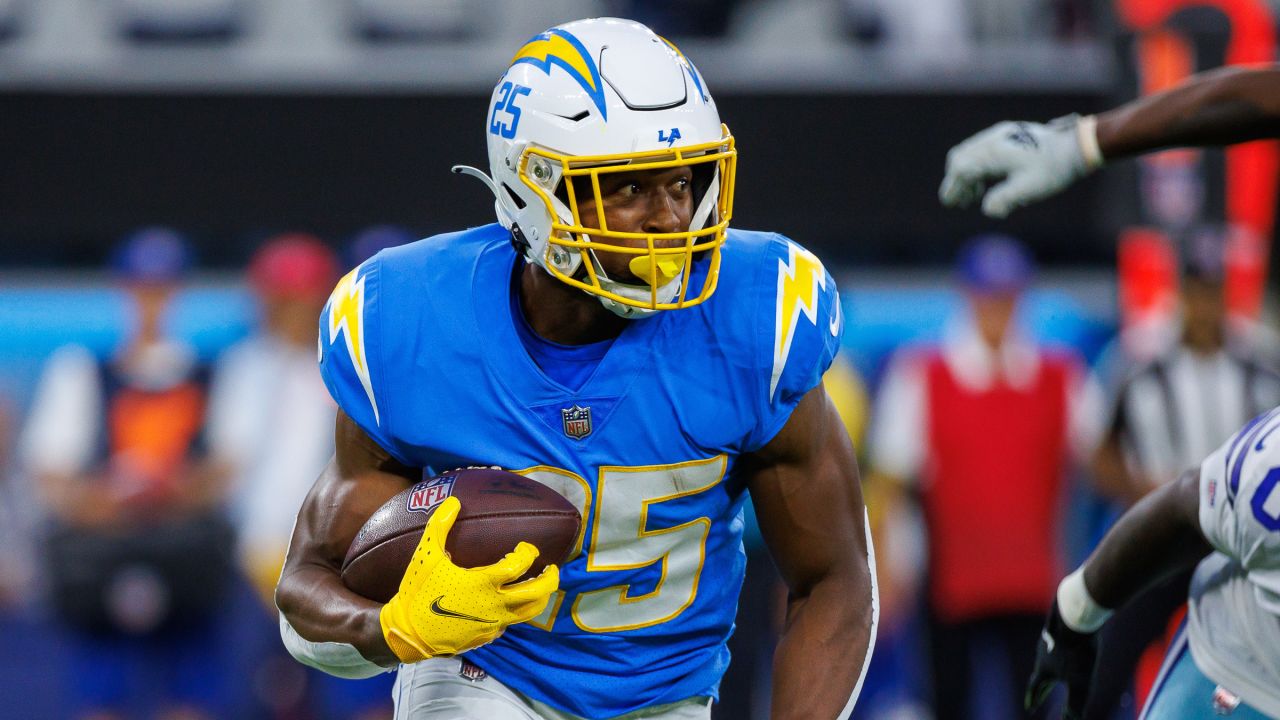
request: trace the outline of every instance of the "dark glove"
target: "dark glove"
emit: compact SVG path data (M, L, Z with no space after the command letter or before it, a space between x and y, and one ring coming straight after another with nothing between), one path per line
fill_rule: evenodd
M1096 633L1084 634L1076 632L1067 627L1061 617L1055 600L1040 636L1033 673L1028 684L1024 702L1028 712L1036 712L1058 682L1066 683L1067 693L1066 711L1064 717L1068 720L1079 720L1083 715L1089 695L1093 672L1096 661L1098 645Z

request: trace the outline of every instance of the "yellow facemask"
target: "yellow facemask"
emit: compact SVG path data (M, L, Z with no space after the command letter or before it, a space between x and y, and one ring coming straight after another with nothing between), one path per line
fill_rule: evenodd
M544 268L557 279L597 296L607 298L623 305L650 310L667 310L689 307L707 300L715 290L720 264L720 254L732 213L737 155L732 134L722 124L722 138L716 142L644 152L591 156L568 156L529 146L520 157L518 171L520 180L540 197L553 217ZM714 163L719 186L715 210L703 228L671 233L640 233L609 230L605 216L600 180L602 174L698 166ZM648 298L637 299L611 291L602 285L592 253L619 253L632 256L628 264L631 272L649 286ZM584 225L572 178L589 177L595 203L597 228ZM557 182L564 182L572 223L565 224L552 199ZM707 272L696 292L689 287L696 253L708 253ZM575 278L556 268L564 265L565 253L579 253L585 273ZM659 299L659 291L677 278L681 279L678 295L669 301ZM645 246L633 247L611 244L607 240L643 241Z

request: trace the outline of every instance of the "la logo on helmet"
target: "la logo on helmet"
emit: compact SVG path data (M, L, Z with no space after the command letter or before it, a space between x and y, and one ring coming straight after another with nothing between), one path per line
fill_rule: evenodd
M670 128L670 135L665 135L663 130L658 130L658 142L666 142L668 147L672 146L676 140L681 139L679 128Z

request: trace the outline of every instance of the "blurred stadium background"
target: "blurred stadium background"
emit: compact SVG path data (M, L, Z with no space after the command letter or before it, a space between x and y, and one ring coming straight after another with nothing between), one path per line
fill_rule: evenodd
M1204 68L1275 60L1278 5L1274 0L331 0L0 0L0 718L78 718L87 696L120 696L125 717L149 717L178 686L211 718L389 717L386 683L364 694L305 673L275 649L274 620L256 592L272 563L244 551L252 505L300 503L293 485L273 494L244 487L271 477L217 455L217 439L189 445L190 460L217 467L220 480L208 506L229 516L242 542L201 633L156 641L147 617L136 618L136 639L93 642L64 618L48 533L72 504L96 505L111 484L73 483L71 501L47 491L33 417L54 352L73 344L103 368L141 333L139 282L173 286L172 303L161 308L157 332L194 351L194 367L210 369L214 394L238 342L272 336L280 295L309 300L312 286L330 272L311 244L253 277L245 269L267 241L305 232L333 252L334 273L384 244L490 222L491 204L481 187L448 172L454 162L484 166L483 118L492 82L520 42L548 26L582 16L615 15L642 20L677 43L705 75L741 151L736 226L781 231L818 252L840 282L845 305L848 421L855 434L875 425L874 401L891 354L905 344L937 341L965 306L951 267L961 245L974 235L998 230L1026 244L1040 271L1018 314L1032 337L1078 351L1111 398L1128 370L1159 350L1155 339L1115 342L1123 329L1176 324L1178 275L1187 238L1209 233L1221 238L1233 335L1267 357L1277 325L1266 278L1274 278L1277 159L1275 143L1256 143L1226 153L1178 151L1121 164L1003 222L941 207L935 196L948 147L995 121L1098 111ZM929 718L932 683L922 631L921 516L869 486L868 499L881 528L881 573L894 576L877 658L855 718ZM757 539L720 718L766 717L769 649L780 605L771 570ZM1062 497L1061 562L1078 562L1121 505L1102 497L1082 462ZM120 242L143 228L162 226L186 238L184 255L160 281L119 257ZM182 603L163 577L116 585L126 606ZM244 406L236 423L277 434L284 424ZM278 265L300 257L318 263L303 279ZM314 476L323 461L303 451L293 472ZM176 667L196 669L194 677L162 678ZM1106 403L1096 409L1099 428L1112 417ZM863 475L876 477L875 458L866 457Z

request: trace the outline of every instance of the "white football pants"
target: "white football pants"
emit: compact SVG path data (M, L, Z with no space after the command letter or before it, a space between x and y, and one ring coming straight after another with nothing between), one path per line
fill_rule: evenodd
M421 662L400 666L393 696L395 707L395 720L582 720L576 716L551 707L513 691L495 678L486 674L478 679L469 679L462 674L463 662L456 658L432 658ZM642 709L620 716L614 720L709 720L711 699L707 697L696 697L674 703Z

